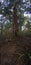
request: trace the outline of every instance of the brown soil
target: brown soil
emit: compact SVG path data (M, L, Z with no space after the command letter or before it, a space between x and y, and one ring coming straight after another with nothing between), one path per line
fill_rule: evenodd
M2 42L1 40L0 45L0 65L20 65L21 64L22 65L20 62L21 62L21 60L20 56L24 53L26 48L28 48L30 53L31 53L31 38L27 37L22 38L24 37L20 38L15 38L10 41L4 41ZM20 63L20 64L19 64L19 63Z

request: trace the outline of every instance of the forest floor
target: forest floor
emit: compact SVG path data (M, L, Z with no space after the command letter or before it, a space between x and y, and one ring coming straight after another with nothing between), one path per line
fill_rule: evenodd
M31 37L16 37L11 40L6 41L8 40L5 41L0 41L0 65L20 65L22 63L18 64L19 60L20 58L21 60L21 56L24 55L24 54L26 50L26 47L31 54ZM21 61L20 60L20 62L21 62Z

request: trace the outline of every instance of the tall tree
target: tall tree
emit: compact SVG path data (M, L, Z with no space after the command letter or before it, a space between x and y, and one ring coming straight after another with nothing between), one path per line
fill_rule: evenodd
M17 1L19 0L15 1L13 9L13 34L16 35L17 35L18 29L18 21L17 10L17 5L19 1Z

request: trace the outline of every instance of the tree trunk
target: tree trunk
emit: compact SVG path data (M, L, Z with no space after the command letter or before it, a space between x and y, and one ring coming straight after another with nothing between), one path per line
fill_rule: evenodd
M13 9L13 33L16 37L17 36L18 28L18 21L17 10L17 3L16 1Z

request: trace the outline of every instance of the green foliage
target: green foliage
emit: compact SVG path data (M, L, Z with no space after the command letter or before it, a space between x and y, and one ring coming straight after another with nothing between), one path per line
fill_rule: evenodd
M17 15L18 15L18 20L19 20L19 23L18 26L20 29L19 29L19 32L21 34L21 31L22 31L21 27L24 25L25 22L27 22L27 24L25 25L25 29L23 30L22 34L25 33L26 35L31 35L31 25L30 26L29 17L24 17L24 15L23 15L23 10L22 10L22 0L19 0L19 2L17 6ZM1 36L3 34L3 31L5 31L5 29L7 29L7 33L9 31L9 28L13 29L11 27L12 27L12 25L11 22L13 22L13 6L14 6L14 1L16 2L15 0L10 0L11 3L9 5L8 7L5 7L4 8L3 7L1 8L2 11L1 11L3 15L4 16L6 17L6 14L7 15L10 22L5 25L2 25L2 27L1 27ZM5 29L3 30L4 27L5 26ZM5 21L3 23L4 24ZM26 30L26 28L28 29ZM6 34L6 31L5 34ZM28 9L29 10L29 9ZM9 33L8 34L9 34Z

